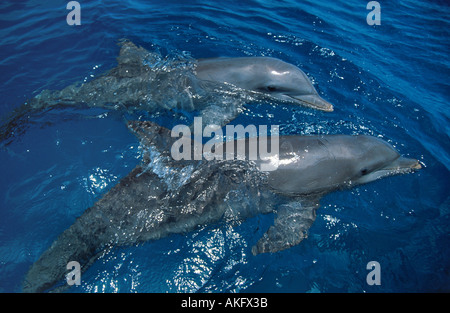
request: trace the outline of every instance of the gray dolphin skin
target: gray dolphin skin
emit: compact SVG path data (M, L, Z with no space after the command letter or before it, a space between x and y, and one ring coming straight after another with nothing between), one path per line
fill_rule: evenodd
M18 127L25 127L31 113L59 107L96 107L110 110L158 112L162 110L182 110L188 112L197 111L207 124L225 125L239 115L244 105L253 99L261 99L265 97L325 111L333 111L333 106L320 97L306 75L295 66L274 58L262 57L196 59L186 56L163 57L158 53L149 51L126 40L120 43L120 52L117 58L117 67L87 82L78 82L56 91L44 90L38 95L13 111L8 119L0 128L0 140L4 140L21 131Z
M417 160L402 157L392 146L380 139L368 136L331 135L315 136L279 136L278 169L267 172L261 171L257 161L239 160L173 160L170 151L177 138L171 137L171 131L151 122L134 121L129 123L129 128L139 137L143 153L143 161L64 231L30 268L23 285L23 292L61 291L67 286L64 281L68 261L78 261L84 271L106 250L118 246L130 245L195 230L199 226L222 222L233 223L260 214L276 212L275 222L251 249L253 254L281 251L296 245L306 238L308 230L314 222L320 198L329 192L370 182L385 176L414 172L422 167ZM258 138L244 139L249 142Z
M297 67L293 65L275 58L267 57L242 57L238 58L222 58L202 59L198 60L198 64L196 69L197 75L201 80L228 83L244 89L264 93L276 99L294 102L312 108L324 111L333 111L333 105L321 98L305 73Z

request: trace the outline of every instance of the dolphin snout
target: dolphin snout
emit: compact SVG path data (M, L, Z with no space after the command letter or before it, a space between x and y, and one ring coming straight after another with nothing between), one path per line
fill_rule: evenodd
M417 170L421 169L422 167L421 163L417 160L416 160L417 162L411 166L412 169Z
M416 159L412 158L400 157L392 163L389 167L393 169L404 170L420 170L422 167L421 162Z
M304 106L324 111L328 112L332 112L334 109L332 104L322 98L318 95L297 95L293 96L289 96L299 102Z

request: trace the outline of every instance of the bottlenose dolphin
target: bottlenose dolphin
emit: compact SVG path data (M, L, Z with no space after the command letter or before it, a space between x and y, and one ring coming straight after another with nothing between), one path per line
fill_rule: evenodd
M411 172L422 167L417 160L402 157L392 146L378 138L367 136L332 135L314 136L279 136L278 168L267 172L261 171L258 161L238 160L173 160L170 150L177 138L171 137L171 131L151 122L129 122L129 128L139 137L143 151L143 162L134 169L63 232L30 268L23 285L23 292L39 292L52 290L59 281L66 287L63 280L68 262L78 261L84 270L89 267L103 251L114 246L131 245L149 240L155 240L174 234L182 234L193 230L199 226L223 221L232 223L255 215L273 212L277 214L274 224L252 248L252 254L280 251L298 244L307 236L308 230L315 220L320 198L327 192L370 182L385 176ZM249 143L260 138L240 139Z
M252 100L267 97L321 110L332 111L334 107L320 97L305 73L295 66L274 58L260 57L196 59L185 55L179 55L163 57L158 53L149 51L126 40L119 43L121 47L117 62L117 66L106 73L88 82L75 83L57 91L44 90L39 94L14 110L6 122L0 129L0 138L3 140L22 130L31 113L58 107L73 106L101 107L110 110L118 110L138 112L159 112L163 110L174 110L180 112L197 112L197 116L202 116L206 124L215 124L223 126L233 119L242 111L244 104Z

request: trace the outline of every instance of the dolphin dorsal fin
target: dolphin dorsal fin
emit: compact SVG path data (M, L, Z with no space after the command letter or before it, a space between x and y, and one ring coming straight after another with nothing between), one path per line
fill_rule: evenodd
M132 42L128 40L124 40L119 42L120 50L119 56L117 58L118 66L111 71L110 75L113 75L119 78L130 78L135 77L141 74L145 71L147 71L150 69L145 65L145 61L149 54L147 50L142 47L138 47Z
M129 121L127 124L129 129L135 134L143 146L149 147L147 146L153 145L160 150L169 150L175 139L171 137L171 131L168 129L153 122L149 121Z

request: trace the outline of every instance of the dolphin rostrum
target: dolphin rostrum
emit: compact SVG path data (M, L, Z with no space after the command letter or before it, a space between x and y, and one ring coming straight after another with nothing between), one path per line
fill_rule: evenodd
M273 212L277 215L274 223L252 248L252 254L280 251L298 244L307 236L307 232L314 221L321 196L331 191L366 183L390 175L407 173L422 168L417 160L402 157L392 146L378 138L364 135L279 136L278 168L267 172L261 171L257 161L239 160L173 160L170 150L177 138L171 137L171 131L151 122L137 122L129 122L129 128L139 137L143 151L143 162L132 171L75 221L73 225L63 232L32 266L26 276L23 287L23 292L34 292L51 291L59 281L67 287L63 281L68 262L75 261L81 263L82 271L90 266L104 250L116 246L131 245L141 242L158 239L174 234L182 234L193 230L202 225L223 221L233 223L255 215ZM248 143L259 138L241 139Z
M0 128L0 137L2 141L12 136L24 127L31 113L51 109L55 107L75 106L99 107L104 109L155 113L164 110L175 110L179 112L190 112L197 111L207 124L225 125L239 114L246 102L267 97L325 111L333 111L333 106L320 97L305 73L295 66L274 58L262 57L195 59L186 55L176 55L163 58L159 53L148 51L142 47L138 47L130 41L125 40L120 43L121 48L117 61L118 65L104 74L88 82L73 84L56 91L44 90L38 95L17 108Z

